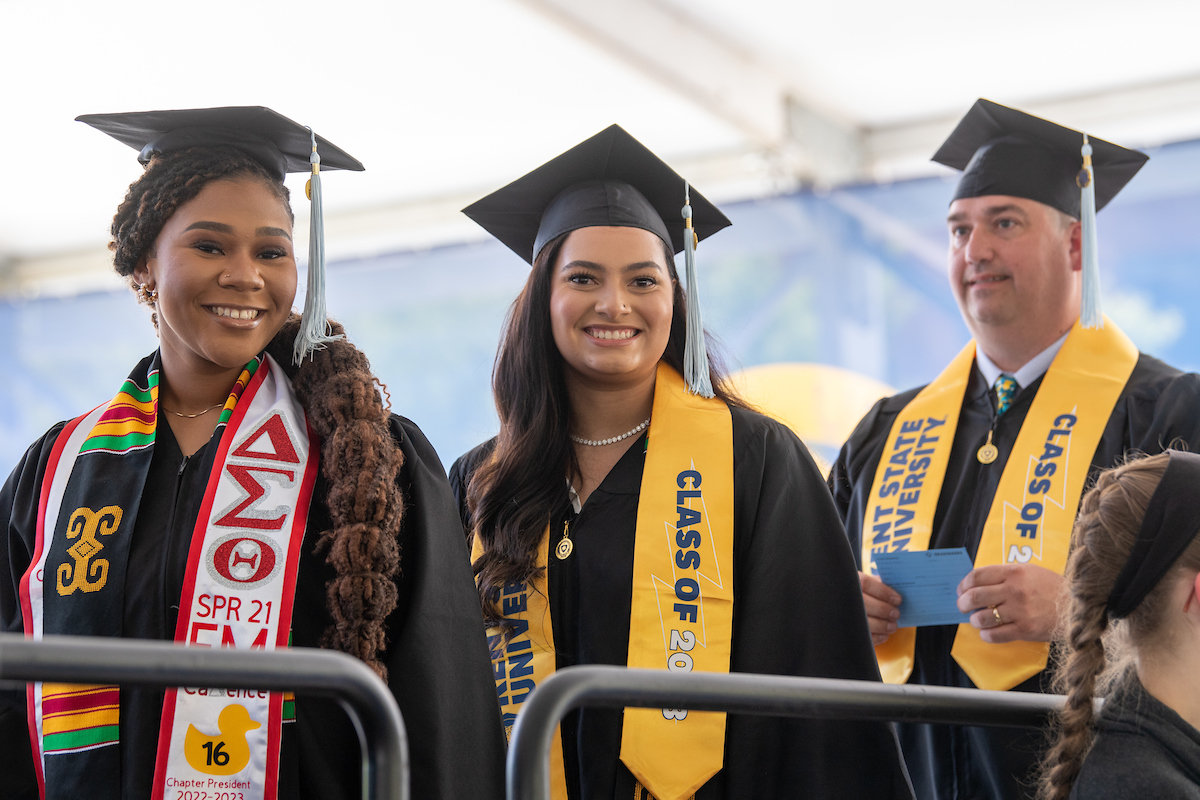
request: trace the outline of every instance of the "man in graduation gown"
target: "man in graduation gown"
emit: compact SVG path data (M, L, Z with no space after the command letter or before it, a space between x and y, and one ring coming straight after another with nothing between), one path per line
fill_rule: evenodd
M1060 619L1058 600L1072 523L1086 480L1131 452L1157 453L1169 443L1200 447L1200 379L1137 351L1121 332L1098 314L1094 277L1080 278L1094 244L1094 209L1103 207L1141 167L1146 156L1093 138L1085 150L1083 134L980 99L933 159L964 171L948 212L950 287L974 339L932 384L878 401L845 443L828 480L860 565L864 604L885 681L1023 691L1049 691L1048 644ZM904 723L899 726L905 757L919 798L1013 798L1031 796L1033 771L1044 747L1042 731ZM874 552L965 547L975 567L960 584L958 605L970 624L897 629L901 596L872 573ZM1080 325L1081 304L1091 318Z

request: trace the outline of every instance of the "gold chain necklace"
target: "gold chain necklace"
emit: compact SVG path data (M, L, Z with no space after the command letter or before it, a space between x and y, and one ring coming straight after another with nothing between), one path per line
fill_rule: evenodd
M194 414L187 414L171 410L166 408L160 404L159 407L163 411L181 418L193 419L204 415L215 409L223 407L226 403L222 402L212 406Z

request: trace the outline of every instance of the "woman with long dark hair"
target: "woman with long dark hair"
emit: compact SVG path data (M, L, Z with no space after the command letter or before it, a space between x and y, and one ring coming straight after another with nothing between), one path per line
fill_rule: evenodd
M132 184L111 225L115 269L152 311L161 346L137 365L114 398L87 415L55 426L31 447L0 492L0 629L33 637L67 634L173 640L195 646L248 648L329 647L358 657L388 681L408 725L415 798L498 797L502 788L503 742L461 527L438 456L414 423L385 411L367 360L324 315L319 280L311 280L303 320L291 311L298 283L286 173L322 160L329 168L362 169L356 160L287 119L260 107L92 116L84 120L141 150L145 173ZM262 692L46 684L31 684L26 696L5 692L0 710L0 796L37 798L348 798L361 796L359 739L347 716L329 699ZM310 249L310 274L321 269L319 248Z
M1062 637L1065 662L1057 677L1057 688L1067 694L1067 704L1056 720L1055 740L1043 766L1039 800L1142 800L1146 798L1200 798L1200 567L1200 455L1170 450L1155 456L1137 459L1099 474L1095 487L1084 496L1073 534L1072 551L1067 568L1068 616ZM1095 697L1107 697L1102 713L1095 714Z
M677 671L750 672L878 680L854 568L829 492L805 447L785 426L744 406L716 361L709 361L691 266L694 243L730 224L719 211L629 135L615 125L465 211L534 266L511 310L492 376L501 433L456 461L450 473L471 536L480 603L488 624L497 694L506 726L511 726L531 690L554 670L577 664L606 664ZM667 708L581 711L567 717L550 756L556 798L886 798L911 796L894 737L887 725L730 716ZM675 270L674 255L683 250L689 263L688 297Z

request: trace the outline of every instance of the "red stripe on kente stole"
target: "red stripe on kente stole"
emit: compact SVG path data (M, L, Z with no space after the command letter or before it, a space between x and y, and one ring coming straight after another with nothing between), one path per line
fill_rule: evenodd
M131 405L121 404L111 406L100 418L96 424L122 422L133 420L139 421L149 425L154 425L156 421L156 415L152 407L148 404L140 407Z
M115 687L106 687L101 691L76 695L47 697L43 694L42 708L44 718L57 714L94 709L104 706L113 706L119 704L119 689Z

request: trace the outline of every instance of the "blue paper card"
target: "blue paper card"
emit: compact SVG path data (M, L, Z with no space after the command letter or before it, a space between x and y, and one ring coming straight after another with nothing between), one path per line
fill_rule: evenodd
M965 548L947 548L922 551L904 551L874 554L872 558L882 581L902 595L898 624L899 628L966 623L970 616L957 610L957 586L973 568L973 564Z

